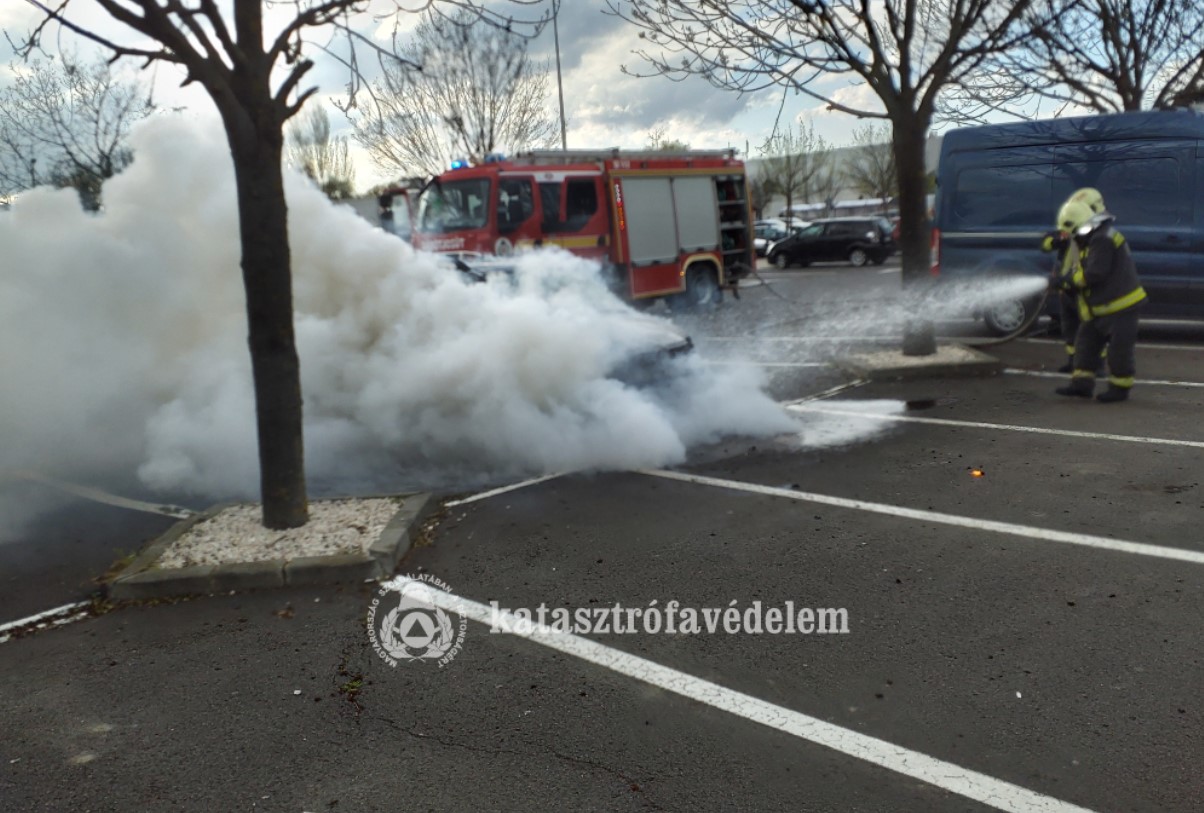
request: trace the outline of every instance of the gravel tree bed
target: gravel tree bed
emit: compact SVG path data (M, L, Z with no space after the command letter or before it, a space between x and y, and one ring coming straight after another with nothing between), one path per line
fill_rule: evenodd
M310 502L310 520L304 527L280 531L266 528L262 525L262 507L257 504L236 505L192 526L166 549L157 562L159 568L177 568L198 565L211 565L294 559L304 557L357 553L364 551L378 538L399 507L398 501L391 498L357 498Z

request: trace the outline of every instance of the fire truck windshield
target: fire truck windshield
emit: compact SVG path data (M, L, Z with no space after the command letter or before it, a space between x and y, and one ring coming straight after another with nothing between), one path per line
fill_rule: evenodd
M421 195L418 202L417 231L429 233L440 233L481 228L488 224L490 181L486 178L444 181L434 181Z

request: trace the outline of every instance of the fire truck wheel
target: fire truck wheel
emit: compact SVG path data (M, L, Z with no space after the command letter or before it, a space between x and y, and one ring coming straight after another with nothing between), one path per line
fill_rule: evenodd
M686 291L677 297L677 304L687 310L709 310L717 306L722 300L722 291L718 284L717 277L715 270L709 266L691 269L687 277Z

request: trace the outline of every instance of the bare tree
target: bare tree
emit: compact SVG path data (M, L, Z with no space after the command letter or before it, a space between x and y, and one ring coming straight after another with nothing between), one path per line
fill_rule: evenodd
M764 214L764 209L770 203L773 193L772 182L760 171L755 174L750 172L747 179L747 192L750 206L756 219L761 219Z
M515 31L483 23L476 12L466 9L448 18L430 10L415 30L408 44L397 51L404 60L421 66L421 72L390 65L376 84L372 103L353 116L356 140L369 151L375 165L392 174L438 174L457 157L479 162L490 153L552 146L558 141L559 126L547 107L549 65L530 61L527 54L528 39Z
M668 130L667 126L662 124L654 127L649 131L647 139L647 146L649 150L668 152L679 152L686 151L690 149L689 145L685 142L680 140L667 138L667 134Z
M354 193L354 168L350 159L346 137L332 137L329 118L323 106L313 106L289 127L286 150L288 163L303 172L320 187L331 200L340 200L352 197Z
M785 197L787 212L791 211L795 199L799 198L808 203L816 192L816 183L822 173L830 171L832 160L828 145L823 138L817 135L812 125L800 126L796 129L790 126L780 129L769 138L761 148L764 158L761 169L773 194Z
M843 189L845 184L843 174L838 164L834 160L827 163L816 176L813 182L813 194L817 201L823 201L825 208L825 216L832 216L838 196Z
M133 157L125 143L130 127L155 109L150 90L142 82L119 79L105 61L84 64L71 54L60 54L57 59L12 67L13 81L0 92L0 194L9 195L40 185L76 188L86 209L99 209L101 185L128 164Z
M940 102L939 116L960 123L980 121L990 114L1001 112L1028 119L1049 105L1057 111L1074 105L1102 113L1177 107L1204 101L1204 7L1193 0L1083 0L1068 4L1050 0L1038 0L1028 15L1031 35L1012 49L992 55L982 67Z
M894 154L891 148L889 129L884 126L880 128L868 124L853 130L853 143L848 160L844 168L845 180L863 195L882 200L884 210L888 201L893 200L897 195L898 180Z
M924 147L939 93L979 67L986 56L1012 46L1020 37L1019 24L1036 0L944 0L735 0L725 3L699 3L692 0L607 0L609 10L637 26L650 46L636 53L659 75L679 78L695 74L717 87L746 93L776 85L825 103L828 108L859 116L890 120L899 179L903 276L907 292L919 294L928 278L928 245L925 212ZM933 327L929 320L912 319L906 325L903 346L905 354L927 354L935 351ZM865 103L843 95L847 84L829 81L839 77L854 80L872 92L876 103Z
M353 18L367 11L363 0L291 0L286 4L263 0L198 0L190 5L178 0L96 0L85 8L103 10L121 36L109 33L110 27L86 24L72 0L27 0L43 17L18 50L25 58L39 49L43 35L52 34L56 25L107 50L114 58L131 57L147 65L161 61L182 67L186 83L198 82L213 101L223 122L233 160L257 422L263 521L270 528L298 527L309 519L303 448L302 398L293 319L291 265L282 164L285 125L318 89L300 87L314 63L306 54L315 49L339 58L350 68L349 92L354 95L362 86L355 46L371 49L373 41L352 29ZM420 5L434 9L439 1L459 9L474 8L478 18L512 26L500 13L464 0L426 0ZM338 42L347 46L341 57L334 50ZM268 23L279 21L279 27L268 31ZM546 18L535 19L536 32Z

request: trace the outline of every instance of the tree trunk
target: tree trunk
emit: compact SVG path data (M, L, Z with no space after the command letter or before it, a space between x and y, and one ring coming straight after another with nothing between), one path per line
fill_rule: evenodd
M298 356L295 348L290 255L282 170L283 126L272 120L273 114L266 111L251 124L244 118L226 122L234 163L238 198L243 280L245 289L257 419L263 524L276 530L302 526L309 520L303 448L302 399Z
M900 248L902 268L903 299L906 313L902 352L906 355L930 355L936 352L934 325L926 315L924 304L931 285L929 233L930 225L928 218L926 170L924 160L927 121L917 115L896 117L893 123L892 145L898 173L900 228Z

